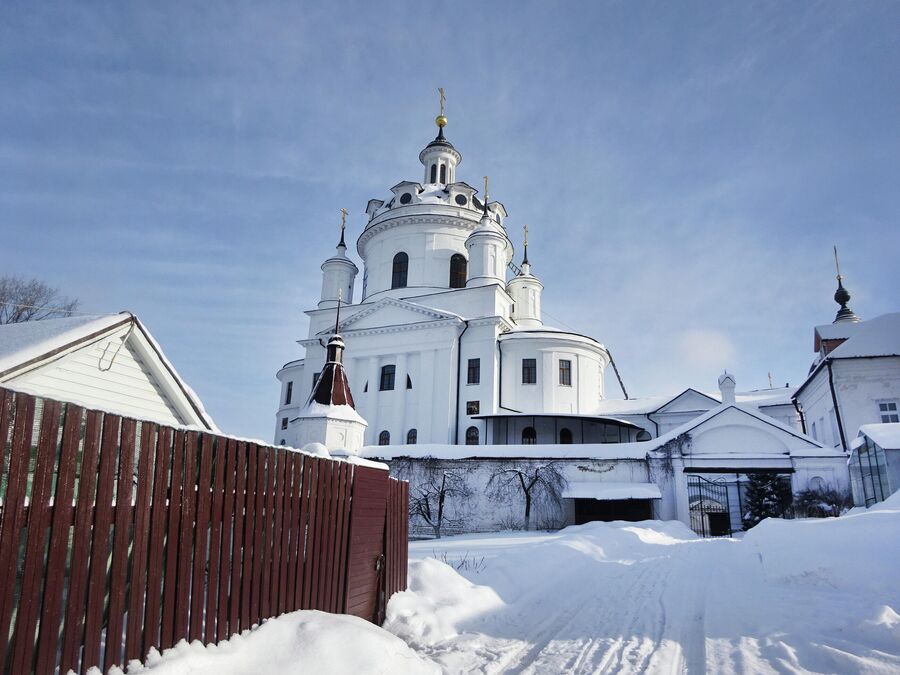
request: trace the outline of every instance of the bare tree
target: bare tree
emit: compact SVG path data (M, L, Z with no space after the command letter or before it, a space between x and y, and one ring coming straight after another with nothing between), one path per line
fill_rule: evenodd
M532 504L543 501L558 507L561 503L563 491L569 483L561 471L559 462L533 463L513 460L512 466L506 463L499 464L490 476L487 486L490 497L498 501L520 493L524 498L524 529L530 530Z
M411 518L419 518L432 528L435 537L440 539L444 526L457 527L465 524L466 518L460 510L461 502L473 495L467 480L470 471L462 467L447 467L445 463L433 458L426 458L419 460L406 460L402 466L397 465L397 473L407 478L410 482L409 511ZM457 500L460 504L452 510L453 516L448 515L448 501Z
M16 323L51 318L71 316L78 306L78 300L62 296L57 289L35 278L30 280L13 276L2 276L0 280L0 324Z

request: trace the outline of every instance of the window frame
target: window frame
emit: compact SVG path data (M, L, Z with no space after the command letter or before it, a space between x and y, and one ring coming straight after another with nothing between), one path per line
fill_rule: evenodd
M461 289L466 287L467 275L467 266L468 262L465 256L459 253L455 253L450 257L449 268L449 275L448 286L452 289Z
M404 251L398 251L394 256L392 262L392 270L391 289L407 288L408 284L409 255Z
M522 384L531 385L537 385L537 358L522 358ZM528 379L529 374L531 379Z
M417 444L417 428L412 428L408 430L406 437L406 443L409 445L413 445Z
M537 436L536 429L532 426L528 426L523 428L521 436L521 445L537 445Z
M881 399L876 401L878 408L878 414L881 423L896 423L900 422L900 404L897 399Z
M285 397L284 405L290 405L292 400L293 381L288 381L287 383Z
M390 432L387 430L383 430L379 433L378 442L378 446L385 446L390 445Z
M480 400L472 400L466 402L466 415L476 415L480 414Z
M395 389L396 371L396 364L386 364L381 367L379 382L379 391L392 391Z
M282 417L281 420L281 424L280 429L285 431L288 427L288 423L289 419L288 417Z
M465 434L465 445L480 445L480 432L477 426L473 425L467 428Z
M559 359L559 385L571 387L572 385L572 363L571 359ZM563 363L566 367L564 368Z
M469 358L467 364L467 385L476 385L480 384L480 358Z

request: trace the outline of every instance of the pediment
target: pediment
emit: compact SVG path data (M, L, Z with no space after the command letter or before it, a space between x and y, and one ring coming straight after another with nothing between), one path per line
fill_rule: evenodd
M720 405L720 401L713 398L696 390L690 388L675 397L658 409L653 413L666 413L687 412L706 411Z
M688 454L695 455L760 454L764 455L787 454L792 450L801 448L808 449L820 447L816 442L781 423L768 417L734 405L704 414L702 419L687 430L692 440Z
M364 309L362 309L341 321L339 329L342 333L354 331L440 321L461 321L458 315L394 298L385 298ZM320 334L330 334L331 329L327 329Z

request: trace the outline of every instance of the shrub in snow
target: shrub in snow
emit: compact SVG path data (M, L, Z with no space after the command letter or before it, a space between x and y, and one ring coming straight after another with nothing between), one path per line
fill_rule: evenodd
M852 506L852 498L850 494L828 486L822 489L807 489L796 494L794 498L794 505L797 515L801 517L819 518L824 517L837 517Z
M792 502L792 494L789 482L777 474L771 473L749 473L746 491L746 508L743 518L743 524L745 531L750 529L766 518L778 518L783 517L790 507Z

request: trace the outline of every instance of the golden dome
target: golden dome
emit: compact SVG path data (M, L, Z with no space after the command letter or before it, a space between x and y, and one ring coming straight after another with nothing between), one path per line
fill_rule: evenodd
M442 114L435 118L435 122L438 127L442 128L447 125L448 121L447 117Z

